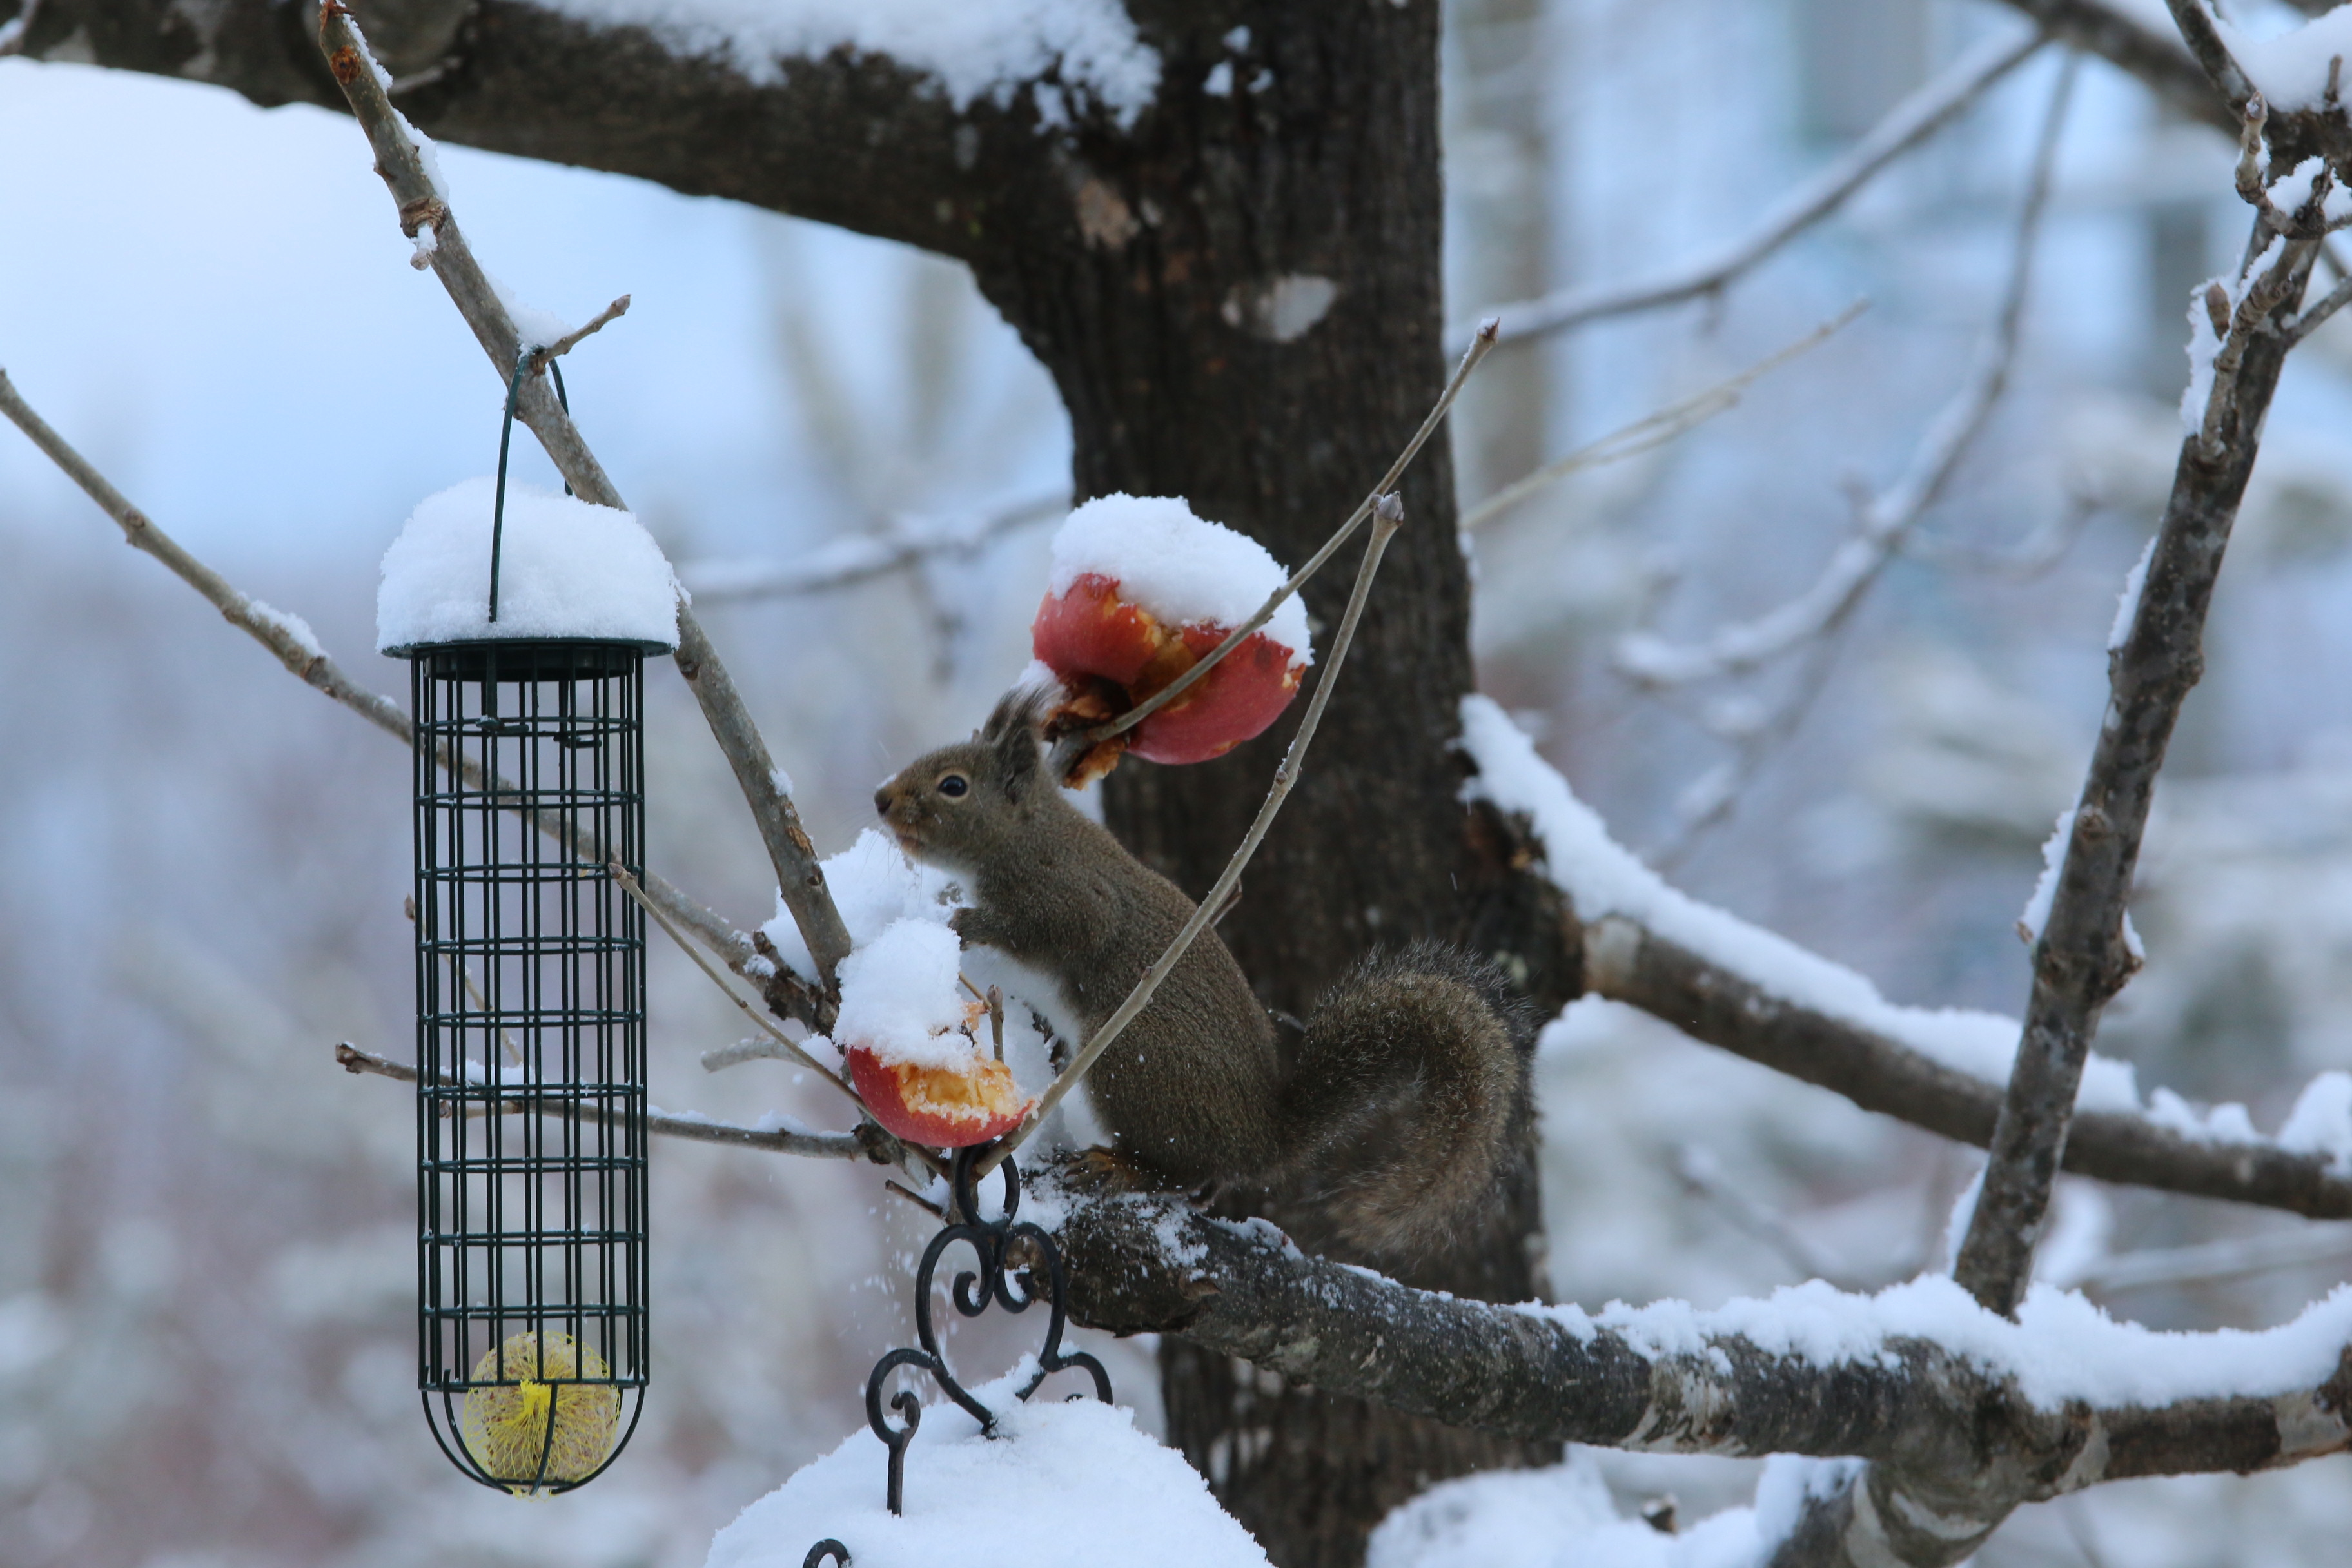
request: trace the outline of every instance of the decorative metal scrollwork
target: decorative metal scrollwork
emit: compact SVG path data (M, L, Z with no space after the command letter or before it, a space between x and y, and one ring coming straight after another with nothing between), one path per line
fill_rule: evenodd
M959 1314L978 1318L992 1302L1017 1315L1033 1304L1040 1266L1050 1285L1048 1327L1034 1374L1017 1394L1025 1402L1051 1373L1077 1367L1090 1373L1097 1395L1108 1404L1114 1398L1108 1374L1097 1360L1084 1352L1063 1352L1067 1279L1065 1266L1049 1235L1035 1224L1016 1219L1022 1188L1013 1159L1003 1161L1003 1211L995 1220L981 1220L973 1166L984 1149L957 1150L950 1171L950 1202L946 1226L929 1243L916 1276L915 1309L919 1348L894 1349L877 1362L867 1382L866 1402L869 1425L888 1449L887 1505L892 1515L903 1513L904 1455L920 1421L921 1400L910 1390L901 1389L888 1403L904 1419L904 1426L894 1425L884 1412L884 1394L893 1371L910 1366L928 1373L950 1397L992 1435L998 1417L958 1382L941 1352L931 1314L935 1271L949 1247L961 1242L977 1255L979 1269L957 1274L950 1293ZM1016 1264L1008 1264L1008 1253L1018 1243L1030 1254Z

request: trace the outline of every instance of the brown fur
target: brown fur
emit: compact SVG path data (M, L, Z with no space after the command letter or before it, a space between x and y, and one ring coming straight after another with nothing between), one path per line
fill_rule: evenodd
M1490 1199L1526 1096L1526 1032L1519 1009L1493 971L1460 954L1426 945L1368 962L1334 989L1313 1016L1287 1078L1278 1069L1272 1023L1229 951L1206 931L1088 1076L1088 1094L1122 1161L1167 1186L1244 1185L1272 1188L1318 1244L1400 1264L1435 1253L1456 1223ZM973 740L929 752L877 792L877 808L909 854L963 877L972 904L954 922L966 945L989 945L1058 981L1064 1005L1088 1037L1106 1021L1192 913L1192 901L1072 805L1044 768L1036 731L1037 699L1009 696Z

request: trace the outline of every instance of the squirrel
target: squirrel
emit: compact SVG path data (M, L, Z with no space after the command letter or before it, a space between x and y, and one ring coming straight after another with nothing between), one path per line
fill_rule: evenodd
M1278 1051L1274 1021L1214 930L1203 930L1142 1011L1092 1068L1083 1088L1114 1147L1089 1159L1096 1175L1162 1190L1257 1190L1274 1195L1286 1225L1319 1249L1349 1252L1365 1261L1406 1266L1442 1256L1469 1220L1493 1204L1526 1110L1532 1035L1528 1010L1490 964L1429 942L1365 960L1328 993L1288 1053ZM1039 731L1046 694L1018 690L1006 696L973 739L924 754L876 792L877 808L908 856L958 876L971 903L952 917L964 945L993 948L1058 987L1056 1016L1074 1022L1083 1049L1195 910L1192 900L1072 805L1045 763Z

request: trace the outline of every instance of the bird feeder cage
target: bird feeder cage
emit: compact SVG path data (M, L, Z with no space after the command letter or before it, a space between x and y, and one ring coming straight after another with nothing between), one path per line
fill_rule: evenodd
M648 1372L644 926L642 914L607 871L611 860L641 876L644 834L642 699L644 645L631 641L497 639L405 647L413 668L420 1254L420 1388L437 1441L473 1479L523 1494L570 1490L602 1472L634 1430Z

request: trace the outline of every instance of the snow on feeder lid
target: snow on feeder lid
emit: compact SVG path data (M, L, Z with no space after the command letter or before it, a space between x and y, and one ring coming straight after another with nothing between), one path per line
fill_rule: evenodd
M1033 651L1068 694L1055 720L1082 725L1112 719L1173 683L1254 614L1287 579L1284 570L1257 541L1195 515L1185 500L1115 494L1091 500L1075 510L1055 536L1049 586L1033 624ZM1178 764L1212 759L1267 729L1294 698L1312 653L1304 605L1295 595L1203 679L1124 736L1128 748L1147 760ZM1117 752L1089 761L1087 772L1107 771Z
M677 646L677 610L684 593L660 549L633 514L520 483L509 484L499 519L494 479L485 477L463 481L420 502L384 556L377 605L378 650L400 658L421 647L489 640L585 640L634 645L643 651L665 651ZM499 600L496 620L491 619L489 596L494 525L498 531Z
M676 646L678 586L659 550L631 514L543 491L471 479L424 500L385 555L378 602L378 647L412 662L420 1258L420 1387L436 1441L471 1479L522 1495L568 1490L603 1472L634 1431L648 1372L644 916L607 873L611 860L641 876L644 841L642 687L645 653Z

